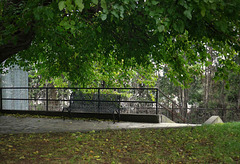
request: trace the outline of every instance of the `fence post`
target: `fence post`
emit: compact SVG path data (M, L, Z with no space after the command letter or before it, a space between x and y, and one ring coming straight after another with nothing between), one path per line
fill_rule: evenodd
M196 116L197 118L196 119L198 124L200 122L199 115L199 108L197 108L196 112L197 110L196 114L197 112Z
M46 88L46 111L48 111L48 88Z
M225 121L224 116L224 108L222 108L222 116L221 117L223 121Z
M2 97L2 88L0 88L0 102L1 100L0 105L0 111L4 110L2 108L2 102L3 104Z
M174 121L174 106L172 102L172 121Z
M156 114L158 114L158 87L156 90Z
M100 113L100 88L98 88L98 113Z

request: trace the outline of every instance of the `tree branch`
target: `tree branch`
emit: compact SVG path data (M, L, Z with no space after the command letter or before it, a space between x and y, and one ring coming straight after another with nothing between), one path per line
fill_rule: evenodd
M35 34L34 33L32 29L27 33L21 32L13 36L17 38L17 42L14 44L12 41L7 44L0 46L0 63L4 62L7 59L11 57L17 53L28 48L30 46Z

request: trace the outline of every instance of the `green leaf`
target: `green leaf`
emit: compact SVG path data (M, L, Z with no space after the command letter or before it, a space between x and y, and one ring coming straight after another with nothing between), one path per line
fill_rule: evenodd
M97 31L101 33L102 31L102 30L101 26L98 26L97 29Z
M117 18L119 18L119 16L115 10L111 11L111 13Z
M190 20L192 19L192 16L191 11L193 10L190 9L188 9L184 11L184 15Z
M98 0L92 0L93 4L97 5L98 4Z
M61 11L66 7L65 5L65 1L60 1L58 4L60 12Z
M36 20L40 20L40 14L38 9L40 8L35 8L33 12L34 16Z
M211 8L212 10L216 10L217 6L215 3L213 4L211 4Z
M162 36L161 34L158 39L160 41L158 42L163 42L164 38L163 34Z
M185 26L183 21L181 19L179 22L179 32L181 33L185 32L184 31Z
M129 4L129 0L123 0L124 5L125 4Z
M166 9L162 8L158 8L157 10L156 8L156 12L161 14L165 12L163 11Z
M48 9L49 10L46 10L48 17L48 19L53 19L54 17L54 12L53 14L52 10Z
M184 1L186 0L180 0L179 3L180 5L187 9L188 8L188 4Z
M123 17L124 11L124 7L122 6L119 7L120 13L120 15L123 19L124 15Z
M158 25L158 30L159 32L163 32L165 28L165 26L164 25L160 25L159 27Z
M74 27L75 22L74 21L70 21L70 24L69 21L63 20L62 20L59 25L63 27L68 30L69 29Z
M136 8L136 5L133 1L131 4L131 8L134 9Z
M170 15L174 12L173 8L170 8L167 10Z
M116 4L114 5L113 6L114 9L119 9L120 5L119 7L119 4Z
M108 9L107 10L107 5L105 0L101 0L101 7L103 8L103 12L106 13L107 13Z
M222 21L216 22L217 27L218 27L222 30L220 31L226 32L227 30L227 25L225 21L221 20Z
M185 26L183 21L181 20L178 21L173 24L173 28L174 30L180 32L181 33L185 32L184 31Z
M154 17L155 16L155 12L154 11L150 11L149 16Z
M206 61L205 66L207 67L213 64L212 63L211 61L210 61Z
M75 0L75 4L77 5L80 12L82 12L82 11L84 8L83 0Z
M160 2L156 1L152 1L153 6L154 5L156 5Z
M101 18L103 21L107 19L107 14L101 14Z
M75 21L71 20L70 23L73 27L75 25Z
M206 10L207 9L203 8L202 7L201 12L202 17L204 17L206 12Z

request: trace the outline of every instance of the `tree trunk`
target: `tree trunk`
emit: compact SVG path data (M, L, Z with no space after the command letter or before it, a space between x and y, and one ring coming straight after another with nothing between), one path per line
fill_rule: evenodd
M214 69L212 65L209 65L209 66L205 68L205 91L204 100L205 108L208 108L209 104L210 97L210 93L212 86L211 88L212 84L211 85L212 81L212 77L213 69ZM212 59L208 59L208 62L213 62L213 60L214 56L212 47L208 47L208 53L210 54L211 58Z
M205 73L205 94L204 99L205 103L204 101L205 107L206 108L208 108L209 92L209 79L208 68L206 68Z
M12 41L9 41L9 43L5 45L0 46L0 63L2 63L7 59L11 57L19 52L23 50L26 50L31 44L34 37L34 33L33 30L31 30L27 33L23 32L20 32L14 36L12 36L13 38L16 37L17 39L17 43L14 44Z
M221 97L222 101L221 99L222 103L222 117L223 121L225 121L226 111L225 98L225 92L224 94L225 90L225 81L223 81L222 88L222 92L221 90L222 94L222 99Z
M239 89L238 95L237 108L238 109L240 110L240 87L237 88ZM240 86L240 82L239 85ZM239 76L240 76L240 75L239 74Z
M181 115L185 117L185 119L187 114L187 110L188 104L187 106L188 100L188 89L186 89L179 87L179 95L180 103L182 108Z

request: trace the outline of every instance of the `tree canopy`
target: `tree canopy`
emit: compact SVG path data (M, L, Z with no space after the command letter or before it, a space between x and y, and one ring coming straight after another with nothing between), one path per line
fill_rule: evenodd
M164 65L168 67L168 76L174 81L182 84L190 82L192 76L201 73L201 68L210 64L209 56L205 46L211 46L219 53L217 59L220 64L219 71L215 74L221 78L230 71L240 72L239 64L236 61L240 47L240 38L239 34L240 26L240 1L214 0L173 0L175 1L163 0L73 0L2 0L0 3L0 54L1 70L12 65L17 64L26 68L30 66L37 69L47 78L62 76L63 74L71 80L81 82L88 81L92 81L98 78L96 70L107 72L112 72L116 75L123 74L127 75L127 71L132 70L139 67L144 68L158 69Z

